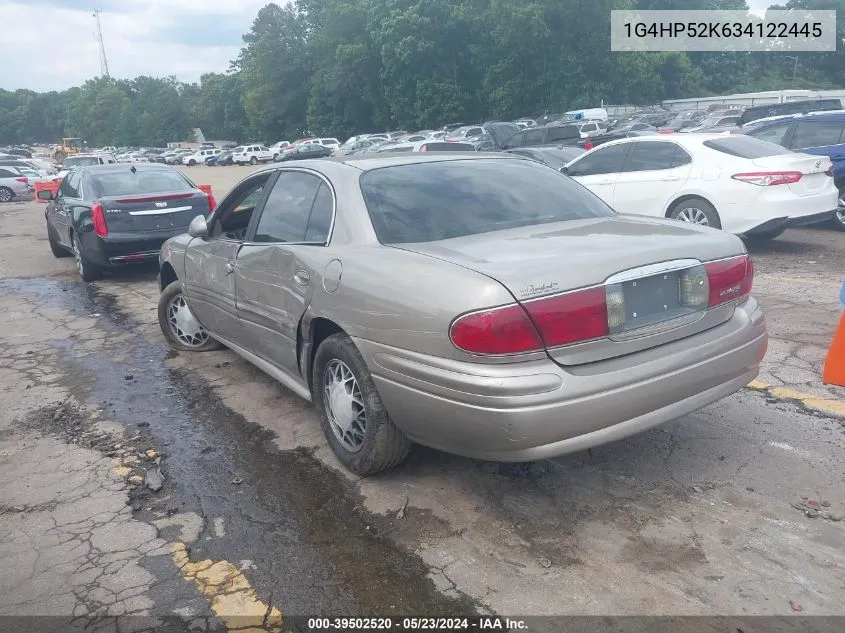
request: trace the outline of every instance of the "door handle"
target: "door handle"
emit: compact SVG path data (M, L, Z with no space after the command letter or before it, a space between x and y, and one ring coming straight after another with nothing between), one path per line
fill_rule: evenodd
M304 270L300 270L295 273L294 277L294 281L301 286L307 286L310 281L310 276L308 272Z
M234 263L230 261L226 263L226 271L227 275L233 273L235 268Z

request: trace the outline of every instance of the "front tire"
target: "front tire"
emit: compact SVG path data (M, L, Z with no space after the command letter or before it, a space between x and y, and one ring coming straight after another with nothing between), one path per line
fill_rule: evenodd
M214 339L196 318L190 309L184 296L181 282L177 280L169 284L161 294L158 304L158 321L163 334L169 345L174 349L181 351L195 351L200 352L220 349L222 345Z
M72 248L78 271L83 281L87 283L101 279L103 275L103 267L91 262L86 256L78 240L77 236L74 233L71 237Z
M69 257L71 254L60 244L56 238L53 230L48 223L47 226L47 231L48 241L52 254L57 258L62 258Z
M667 215L669 218L702 226L707 226L718 229L722 229L721 220L714 206L702 198L690 198L676 203L671 207Z
M403 461L413 444L390 418L364 360L351 338L344 333L337 333L325 339L316 351L312 379L313 400L326 438L337 458L350 470L358 475L369 475L392 468Z

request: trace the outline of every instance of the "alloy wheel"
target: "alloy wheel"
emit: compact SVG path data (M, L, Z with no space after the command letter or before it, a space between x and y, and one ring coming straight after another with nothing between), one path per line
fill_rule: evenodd
M709 226L709 221L703 210L695 207L681 209L676 215L676 219L680 221L692 223L704 226Z
M206 329L202 326L193 314L182 294L177 294L172 298L167 307L167 320L171 333L185 346L194 348L202 346L209 340L210 336Z
M336 358L326 365L323 376L324 402L330 426L335 436L345 449L351 452L358 452L364 445L367 422L366 410L360 389L352 370L342 361Z
M12 200L12 193L9 189L5 188L0 188L0 202L8 202Z

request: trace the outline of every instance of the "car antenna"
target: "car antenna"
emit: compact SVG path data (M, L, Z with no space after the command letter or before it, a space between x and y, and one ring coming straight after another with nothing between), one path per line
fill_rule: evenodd
M134 165L130 167L130 169L131 173L135 174L137 171L135 166Z

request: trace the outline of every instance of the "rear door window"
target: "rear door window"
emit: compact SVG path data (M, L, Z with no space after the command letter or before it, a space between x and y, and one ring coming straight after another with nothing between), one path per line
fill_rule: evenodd
M677 144L669 142L639 142L634 144L624 168L624 172L664 170L674 168L690 163L692 158L681 148Z
M631 143L622 144L599 148L570 165L566 173L570 176L586 176L622 172Z
M843 132L843 128L845 128L845 121L820 121L808 120L796 122L795 129L789 148L796 149L822 147L839 144L842 140Z
M707 140L703 142L704 146L719 152L738 157L752 159L791 153L791 150L784 148L780 146L751 136L743 135L732 135L714 139Z
M558 172L535 162L516 158L508 159L459 160L398 165L371 170L360 176L361 188L373 226L380 241L387 244L427 242L514 228L589 218L610 217L615 213L597 197L586 189Z

